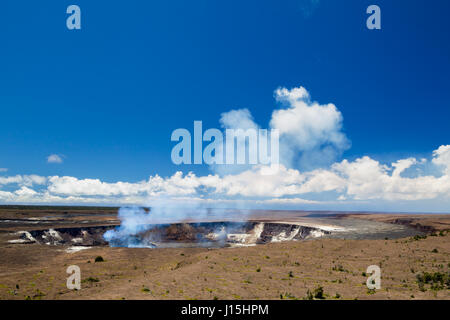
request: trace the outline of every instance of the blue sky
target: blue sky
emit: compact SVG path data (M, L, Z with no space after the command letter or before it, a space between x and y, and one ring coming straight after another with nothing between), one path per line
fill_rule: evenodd
M193 172L199 177L214 173L206 166L176 166L171 162L170 153L173 145L169 137L175 128L192 128L194 120L202 120L205 128L220 128L221 113L246 107L260 127L268 127L273 111L281 106L274 99L274 91L280 87L291 88L305 87L313 100L322 104L333 103L343 115L342 131L352 143L335 161L354 161L365 156L384 164L411 157L431 159L433 151L450 143L449 118L450 31L446 21L450 6L448 1L350 1L302 0L266 1L130 1L122 2L100 1L6 1L1 3L0 104L2 119L0 130L0 159L1 177L36 175L43 177L75 177L79 179L97 179L106 183L126 182L137 183L157 174L162 177L171 177L176 171ZM397 202L364 198L363 203L340 203L338 207L349 209L381 209L450 211L449 192L437 196ZM82 14L82 30L66 29L66 7L71 4L79 4ZM366 29L366 9L371 3L381 7L382 30ZM3 192L14 192L25 185L4 182L0 187ZM52 186L48 181L26 187L39 192ZM62 163L48 163L47 157L53 154L61 156ZM335 196L302 195L302 199L316 200ZM424 175L440 175L427 166ZM1 202L8 203L13 199L6 196ZM55 190L54 196L68 195ZM100 202L115 204L115 199Z

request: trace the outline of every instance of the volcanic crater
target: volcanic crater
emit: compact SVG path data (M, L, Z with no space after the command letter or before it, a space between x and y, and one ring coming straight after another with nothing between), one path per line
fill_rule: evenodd
M181 223L150 225L142 227L143 231L132 235L122 235L120 226L102 226L57 228L15 232L19 239L9 241L13 243L36 243L50 245L67 245L88 247L93 246L132 247L160 248L175 247L225 247L248 246L273 242L293 241L319 237L331 233L322 229L290 223L248 221L246 222L214 222L192 223Z

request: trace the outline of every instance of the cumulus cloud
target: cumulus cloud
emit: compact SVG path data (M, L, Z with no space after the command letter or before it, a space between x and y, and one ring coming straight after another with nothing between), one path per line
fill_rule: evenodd
M105 182L98 179L82 179L66 176L39 177L34 175L22 176L0 177L0 187L4 185L17 186L15 191L0 190L0 201L14 203L20 202L33 203L88 203L129 204L148 204L163 199L180 203L195 203L237 205L243 207L257 205L267 206L276 205L297 206L345 203L359 201L384 202L389 209L389 203L396 201L444 200L442 210L449 204L450 194L449 154L450 144L436 149L428 160L417 160L413 157L398 160L394 162L385 164L366 156L351 161L345 160L335 163L326 169L318 169L302 172L297 169L282 167L274 174L269 176L262 173L268 167L256 166L239 173L220 176L216 174L198 176L193 173L184 174L180 171L169 177L151 176L146 180L135 182ZM404 176L405 170L426 165L433 165L441 172L439 176L423 174L413 178ZM317 200L317 196L321 196L321 200Z
M200 186L200 180L192 173L185 175L185 177L181 171L176 173L172 176L164 179L158 175L152 176L146 181L142 181L134 183L124 182L107 183L97 179L79 179L67 176L61 177L57 176L49 177L48 189L51 193L61 195L90 196L135 196L142 195L147 196L170 195L188 195L195 194L196 188Z
M259 126L255 123L253 117L248 109L240 109L236 110L232 110L221 114L220 122L222 127L228 129L241 129L245 130L250 129L258 129Z
M239 208L281 206L300 208L307 206L319 207L326 204L332 204L334 209L339 205L348 203L381 204L386 211L395 203L402 202L434 201L437 210L450 211L450 145L443 145L434 150L426 160L410 157L399 159L390 163L383 163L366 155L353 160L337 160L349 146L350 142L343 131L343 116L333 103L321 104L312 100L308 91L301 86L289 89L281 87L274 91L274 96L280 107L272 112L268 129L277 129L280 134L280 165L277 171L263 165L244 165L235 170L236 166L231 166L232 170L220 170L214 166L212 174L198 176L192 172L185 174L181 170L166 178L157 174L136 182L119 181L107 182L97 178L81 179L69 176L52 176L46 177L35 175L0 176L0 203L72 203L109 204L120 205L125 204L148 205L164 203L187 205L196 204L234 206ZM248 109L239 109L221 114L220 122L223 129L260 129ZM48 163L62 163L62 158L55 154L48 157ZM416 174L411 176L413 170Z
M257 201L257 203L264 204L288 205L311 204L316 204L320 203L318 201L302 199L303 198L283 198L281 199L275 198L271 199Z
M450 175L450 145L442 145L444 146L440 146L437 150L433 151L434 158L432 159L433 163L442 167L443 167L446 175Z
M226 129L240 130L239 129L246 131L247 129L257 130L261 127L254 121L253 117L248 109L236 109L221 114L219 121L224 131L224 138L226 135ZM217 165L217 163L209 166L213 171L221 175L234 174L250 169L253 165L243 164L238 165L236 164L231 165L223 164ZM232 151L226 148L216 149L216 154L218 158L223 159L225 164L226 159L236 159L237 156L234 150ZM249 143L248 139L244 140L236 139L236 150L248 150ZM227 153L231 152L231 154Z
M42 185L46 183L47 178L45 177L40 176L36 175L14 175L16 176L12 176L4 177L5 176L0 177L0 185L16 184L21 186L25 186Z
M310 94L303 86L288 89L283 86L275 90L274 95L276 102L280 103L282 107L273 111L268 128L278 130L280 136L279 145L280 153L279 158L281 163L286 167L307 170L328 166L341 156L343 152L350 147L350 142L343 131L343 116L333 103L320 104L311 100ZM258 125L248 109L239 109L226 112L221 114L220 123L223 129L240 129L244 130L251 129L259 129L264 126ZM252 166L238 166L214 165L212 170L221 174L236 173L247 170ZM248 142L238 142L238 148L244 148L248 146Z
M341 113L333 103L323 104L312 101L309 93L304 87L292 88L294 89L278 88L274 93L275 99L287 108L275 110L272 115L270 123L271 128L278 129L280 133L280 160L285 166L292 167L299 167L303 169L311 169L322 166L327 166L337 159L343 152L350 147L350 142L342 130L343 121L343 117Z
M62 157L60 155L54 154L52 154L47 157L47 162L50 163L62 163L63 161Z

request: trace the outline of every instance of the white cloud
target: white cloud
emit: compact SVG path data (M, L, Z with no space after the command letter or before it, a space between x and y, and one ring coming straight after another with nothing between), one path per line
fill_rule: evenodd
M336 160L351 144L342 130L343 116L334 104L321 104L311 101L310 95L304 87L291 88L280 88L275 91L275 99L284 106L274 111L269 124L270 128L280 130L280 148L282 164L275 173L267 175L268 167L259 165L240 166L238 170L214 170L215 174L199 176L191 172L185 174L180 171L168 177L154 175L145 180L134 182L121 181L107 182L96 178L84 179L68 176L47 176L29 175L0 176L0 203L55 203L132 204L151 205L156 202L185 204L202 203L210 206L219 205L244 207L261 206L293 206L300 209L306 206L337 205L358 203L382 205L386 211L396 202L414 203L409 208L416 209L416 203L433 200L437 209L450 211L450 145L443 145L433 151L428 159L405 158L389 163L382 163L366 155L354 160ZM220 120L223 129L260 129L247 108L223 113ZM54 153L47 158L49 163L61 163L64 159ZM417 173L411 178L410 171Z
M392 176L399 177L401 173L412 166L412 165L417 164L417 160L414 158L410 158L406 159L401 159L391 165L395 168L392 174Z
M22 187L14 192L16 195L26 197L32 197L38 194L37 193L37 192L27 187L23 186Z
M433 156L434 156L433 160L432 160L434 164L444 167L445 173L450 176L450 145L441 145L437 150L433 151Z
M265 204L269 204L286 205L286 204L290 205L309 204L319 204L319 202L318 201L308 200L300 198L282 198L284 199L272 198L274 199L262 200L256 202L258 203Z
M6 172L9 170L6 168L0 168L0 172Z
M195 194L196 188L200 186L200 180L202 179L197 177L192 173L183 176L182 172L176 172L173 176L164 179L158 175L152 176L146 181L142 181L134 183L124 182L107 183L97 179L78 179L74 177L70 177L66 176L62 177L54 176L49 178L48 190L53 194L64 195L87 196L135 196L139 195L143 196L174 195L178 196Z
M235 130L239 129L246 130L251 129L256 130L260 128L255 122L252 115L248 109L237 109L222 113L219 121L224 131L224 136L226 136L226 130L231 129ZM232 174L236 174L244 171L250 169L253 165L230 165L224 164L218 165L214 164L210 166L211 170L221 175ZM217 157L226 161L226 159L233 159L235 156L234 151L228 150L226 147L221 149L217 149L216 152ZM236 145L237 150L247 150L249 144L247 140L243 141L237 138ZM227 152L233 152L230 154Z
M186 203L224 204L228 206L237 205L247 207L256 205L265 206L295 206L331 204L335 205L363 201L367 204L374 203L385 203L387 208L395 201L420 201L435 199L437 203L443 203L439 210L445 210L450 201L450 176L448 172L449 162L448 154L450 146L442 146L433 152L431 159L418 161L412 157L398 160L389 164L385 164L366 156L351 161L345 160L335 163L327 169L319 169L303 172L281 166L277 173L272 175L264 175L265 166L256 166L238 174L197 176L193 173L184 174L180 171L169 177L151 176L146 180L135 182L105 182L98 179L79 179L75 177L63 176L44 177L33 175L19 175L8 177L0 177L0 186L18 186L16 191L0 190L0 201L6 203L86 203L129 204L151 204L164 198L167 202ZM438 176L423 174L413 178L403 176L403 172L410 167L434 165L442 174Z
M291 167L299 167L307 169L328 165L342 154L342 152L350 147L350 143L346 136L342 131L343 118L341 112L331 103L322 105L316 102L311 101L309 92L303 87L300 87L289 90L286 88L278 88L274 94L277 101L282 103L288 107L274 111L270 122L271 128L278 129L280 133L280 158L284 165Z
M368 157L363 157L351 162L345 160L332 166L332 170L345 180L344 187L346 195L358 200L371 200L375 199L392 200L414 200L433 199L441 196L445 198L450 198L450 177L447 172L440 177L436 177L431 175L424 175L413 178L402 177L401 174L404 170L414 165L423 165L423 162L419 162L413 158L402 159L395 162L390 165L384 165ZM432 162L441 164L442 157L435 151ZM442 146L437 150L442 150Z
M62 163L63 161L62 157L60 155L54 154L52 154L47 157L47 162L50 163Z
M14 176L4 177L0 177L0 186L2 185L13 184L17 184L21 186L25 186L42 185L46 183L47 179L48 178L36 175L16 175Z
M248 109L240 109L236 110L232 110L221 114L220 122L223 128L232 129L241 129L245 130L250 129L258 129L258 125L254 121L253 117Z
M281 87L274 91L275 100L284 106L272 112L268 129L277 129L280 135L280 161L287 168L297 168L309 170L320 167L326 167L335 161L344 151L350 147L350 142L342 130L343 116L334 104L321 104L311 101L310 93L302 86L289 89ZM220 122L223 129L257 129L261 127L254 121L253 117L248 109L238 109L221 114ZM221 174L236 173L248 169L252 166L228 166L214 165L213 170ZM240 141L239 148L243 148L249 143Z

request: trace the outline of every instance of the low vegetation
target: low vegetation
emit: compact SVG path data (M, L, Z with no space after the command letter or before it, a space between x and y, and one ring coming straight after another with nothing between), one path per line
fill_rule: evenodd
M93 277L89 277L87 278L83 280L82 279L82 283L95 283L101 281L97 278Z
M324 291L322 286L317 286L313 291L307 290L307 294L305 298L307 300L313 300L317 299L322 300L320 299L325 299Z
M428 285L431 290L436 290L450 289L450 271L446 272L448 273L442 272L437 272L431 273L427 272L423 272L416 275L416 279L420 290L422 291L426 291L426 285Z

